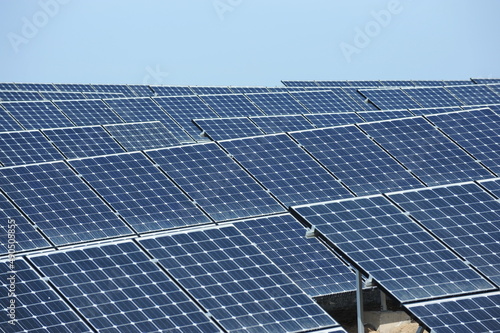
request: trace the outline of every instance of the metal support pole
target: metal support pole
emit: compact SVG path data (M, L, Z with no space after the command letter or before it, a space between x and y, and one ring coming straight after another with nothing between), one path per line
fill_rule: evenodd
M362 275L360 270L357 270L356 279L356 285L357 289L356 293L357 311L357 332L360 333L364 333L364 328L363 307L363 288Z
M386 295L381 289L380 293L381 299L381 310L383 311L387 311L387 304L386 299Z
M423 333L424 332L424 328L421 326L419 326L416 332L417 333Z

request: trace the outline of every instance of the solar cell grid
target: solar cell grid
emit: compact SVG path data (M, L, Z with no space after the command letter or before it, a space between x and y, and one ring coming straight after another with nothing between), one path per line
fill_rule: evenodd
M20 126L13 117L2 108L2 104L0 104L0 132L10 131L14 131L23 130L24 128Z
M483 85L471 85L469 86L456 86L446 87L446 90L452 94L466 105L478 105L493 104L500 103L500 96L491 91L487 86Z
M296 207L292 208L309 223L314 226L325 238L346 255L364 271L371 275L375 281L402 302L422 300L489 290L493 288L491 284L418 225L381 195L350 200L345 200L314 205Z
M356 113L352 112L345 112L341 113L334 113L312 114L308 114L304 115L308 120L312 122L315 126L320 127L326 127L343 125L350 124L358 123L364 121Z
M496 83L497 84L489 84L487 87L498 95L500 95L500 84Z
M405 166L429 186L461 182L465 181L489 178L493 175L484 168L465 152L448 139L434 127L424 119L420 117L415 117L403 119L359 124L357 125L372 137Z
M458 85L471 85L475 83L470 80L444 80L442 81L445 86Z
M0 90L20 90L16 85L15 83L0 83Z
M301 91L306 91L309 89L306 87L268 87L267 90L272 93L280 92L284 92ZM318 87L314 87L313 89L319 89Z
M64 100L81 99L85 99L85 97L82 93L76 92L69 92L49 91L40 91L39 94L44 98L42 99L51 100Z
M402 189L420 188L424 185L421 183L355 126L344 126L332 128L290 133L292 137L305 147L308 151L354 192L358 195L363 195L380 193Z
M268 115L277 115L296 114L309 113L309 111L289 94L287 93L268 93L266 94L247 94L246 96L262 110Z
M106 124L121 123L124 121L101 100L73 100L69 101L54 101L53 103L73 122L78 126L99 125Z
M404 118L413 116L414 115L410 112L406 110L393 110L385 111L379 110L381 111L375 111L357 112L357 114L363 118L366 122L377 121L391 119Z
M315 128L315 126L308 121L303 115L286 115L284 116L274 116L252 117L250 118L259 128L263 130L265 134L270 134L287 132L292 131L303 130Z
M50 91L57 91L56 87L52 84L48 83L15 83L15 86L19 89L17 90L28 91L45 91L43 92Z
M133 228L139 232L168 229L190 225L210 223L210 219L199 210L190 199L141 153L122 154L68 161L91 185Z
M269 92L269 90L265 87L237 87L231 86L229 87L233 94L234 93L262 93Z
M352 87L360 88L363 87L375 87L373 88L383 87L382 83L379 81L355 81L347 80L348 84Z
M285 211L282 207L257 183L214 143L203 144L146 151L148 155L192 198L196 201L199 206L211 216L214 220L219 221L270 214Z
M438 86L442 86L444 85L443 81L437 80L416 80L411 81L414 85L418 87L421 86L430 86L434 87Z
M403 90L399 89L378 89L370 90L360 89L359 92L371 101L375 105L382 110L390 110L414 108L420 108L423 107L412 99L412 98L405 94Z
M337 92L340 96L342 90L342 94L346 95L350 98L352 99L352 105L354 108L354 110L361 110L359 111L365 110L370 111L370 110L374 111L378 111L380 109L377 107L372 103L367 102L365 97L358 92L358 88L348 87L344 87L340 88L335 88L339 90L338 93L335 89L331 89L331 90ZM347 99L345 99L346 101L347 103Z
M350 86L348 82L346 81L315 81L316 85L320 86L321 87L341 87Z
M96 92L96 90L89 84L54 84L55 87L60 91L79 92Z
M131 332L135 333L150 332L221 332L183 291L155 264L131 241L116 244L73 250L32 257L30 259L50 280L79 312L85 316L96 331L103 332Z
M322 113L345 112L349 112L353 110L342 98L333 92L328 90L326 91L298 92L291 92L290 94L308 109L312 113Z
M491 84L500 83L500 79L488 79L482 78L484 79L478 78L473 78L475 79L470 79L475 82L473 83L480 84Z
M126 96L120 93L115 93L95 92L87 92L83 94L86 100L87 99L95 99L114 98L123 98Z
M378 81L384 86L389 87L400 87L409 86L413 87L414 85L412 82L412 81L390 80L380 80L382 81Z
M92 84L92 87L98 92L103 92L120 93L126 96L127 96L131 97L136 95L129 89L127 85L109 84Z
M179 140L160 122L145 122L141 123L132 123L126 124L106 125L104 126L121 145L128 151L133 151L166 147L180 144Z
M154 95L154 93L150 87L151 86L145 85L128 85L128 87L131 91L135 93L136 96L143 97L149 97L153 95Z
M43 98L38 92L24 91L0 91L0 101L22 101L39 100L43 100Z
M430 107L439 107L458 106L464 104L459 100L457 99L451 94L443 87L433 87L431 88L421 88L403 89L402 91L406 94L412 99L425 108ZM413 108L408 106L407 108Z
M229 95L213 95L199 96L203 101L219 115L222 117L236 117L259 116L265 114L258 108L242 94L231 94Z
M288 87L298 87L317 86L315 82L316 81L305 81L287 80L281 80L282 84Z
M234 227L222 227L218 228L143 240L139 241L172 275L183 287L199 301L221 325L226 330L232 332L255 332L259 331L270 332L284 332L303 331L339 325L314 302L277 267Z
M24 128L29 130L34 129L58 127L65 127L74 125L65 115L50 102L46 101L33 101L29 102L8 102L2 103L6 110L10 112L18 122L19 121Z
M500 198L500 178L495 178L497 179L482 181L478 182L489 191L494 194L497 198Z
M59 245L67 244L131 234L131 231L93 191L63 162L56 162L0 169L0 185L5 192L13 201L42 231L54 244Z
M223 118L201 119L194 119L193 121L201 130L213 140L220 140L243 137L255 136L264 134L248 117L238 117L236 118Z
M159 96L177 96L190 95L194 95L193 91L188 87L186 86L150 86L154 93L155 94Z
M420 115L426 115L444 113L449 112L458 111L462 110L462 108L458 106L456 107L447 107L433 108L429 108L411 109L410 112L417 116Z
M336 198L352 197L352 194L318 163L296 144L291 138L284 134L257 137L219 142L219 144L237 159L244 167L286 206L330 200Z
M209 86L205 87L199 86L190 86L189 88L196 94L200 95L205 94L231 94L233 93L229 87L223 87Z

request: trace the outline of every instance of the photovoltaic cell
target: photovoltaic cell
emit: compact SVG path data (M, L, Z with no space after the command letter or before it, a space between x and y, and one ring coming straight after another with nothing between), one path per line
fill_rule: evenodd
M142 123L134 123L110 125L105 125L106 130L110 132L115 139L128 151L132 151L159 148L181 144L178 139L160 122L144 122Z
M128 97L131 97L136 95L129 89L127 85L109 84L92 84L93 88L98 92L116 93L120 93Z
M446 134L496 174L500 176L500 116L489 109L483 109L474 111L465 111L427 116L427 118L442 130Z
M233 93L230 89L229 87L223 87L209 86L205 87L201 86L190 86L190 88L194 93L199 95L212 94L231 94Z
M0 83L0 90L20 90L15 83Z
M2 222L0 225L0 236L3 240L0 244L0 254L6 254L10 249L10 253L17 253L23 251L37 249L51 246L46 240L21 213L19 210L12 205L5 196L0 193L0 217ZM5 305L4 309L8 307Z
M309 239L304 237L306 230L296 219L289 214L247 220L235 223L234 226L241 232L265 254L277 266L307 294L312 297L350 291L355 290L355 274L324 245L315 238Z
M409 86L413 87L415 85L411 82L413 81L389 80L380 80L382 81L378 81L384 86L389 87L402 87Z
M191 198L216 221L226 220L270 214L285 211L282 207L257 183L214 143L194 145L146 151L147 153Z
M482 85L472 85L468 86L445 87L450 92L466 105L476 105L493 104L500 103L500 96L496 94L492 91L486 86Z
M177 96L190 95L194 95L193 91L188 87L186 86L150 86L153 91L156 95L163 96Z
M358 92L358 88L348 87L344 87L340 88L337 88L333 89L331 90L336 92L336 90L335 89L342 90L344 95L345 94L351 98L354 104L353 106L355 111L356 110L360 110L360 111L364 110L371 111L369 110L376 111L380 109L377 107L372 103L367 102L365 97Z
M335 198L353 197L351 193L346 189L329 173L285 134L278 134L251 138L232 140L219 143L258 180L286 206L325 201Z
M462 110L462 108L458 106L456 107L448 107L432 108L428 108L410 109L410 112L418 116L419 115L426 115L444 113L449 112L458 111Z
M380 285L400 301L405 302L443 297L481 291L491 290L493 286L432 236L382 196L374 196L350 200L345 200L308 206L294 207L295 211L318 230L329 242L350 258L352 262L372 277Z
M466 85L471 85L475 83L470 80L444 80L442 81L445 86L456 85L461 85L459 86Z
M234 93L265 93L270 91L265 87L237 87L231 86L229 87L233 94Z
M365 87L372 87L376 88L378 87L382 88L383 86L381 82L379 81L355 81L347 80L348 84L352 87L360 88Z
M105 100L108 105L127 122L142 122L159 121L168 128L169 131L181 142L194 142L173 119L169 117L167 113L150 98L134 98L132 99L107 99Z
M218 114L222 117L236 117L259 116L265 114L260 110L250 101L242 94L232 94L230 95L214 95L200 96L200 98Z
M248 117L238 117L236 118L222 118L200 119L194 119L193 121L201 130L213 140L220 140L243 137L255 136L265 134L265 133L258 128Z
M150 96L154 95L154 93L151 88L147 85L128 85L128 87L131 91L135 93L136 96L143 97L150 97Z
M58 108L62 110L65 115L78 126L99 125L106 124L121 123L124 121L101 100L74 100L70 101L55 101L53 102Z
M322 113L345 112L350 112L354 109L348 104L339 96L333 92L328 90L324 91L298 92L291 92L290 94L308 109L312 113Z
M425 86L429 86L433 87L442 86L444 85L443 81L437 80L414 80L412 81L411 81L414 85L418 87Z
M497 198L500 198L500 178L496 178L496 179L478 182L483 186L489 191L494 194Z
M379 89L367 90L363 89L358 91L371 101L375 105L382 110L400 109L417 108L423 107L420 105L407 95L400 89Z
M16 132L4 132L0 133L0 161L3 166L10 166L35 163L40 162L59 160L64 158L54 146L45 138L41 132L37 131L20 131Z
M15 86L17 86L18 90L29 91L57 91L57 90L53 84L47 83L16 83Z
M6 280L13 274L15 278L15 298L9 298L7 288L1 293L0 300L2 308L6 310L9 307L11 299L15 299L15 325L7 323L10 319L7 315L7 311L2 311L2 316L0 320L0 326L3 332L9 333L20 332L41 332L81 333L93 332L44 280L23 260L18 260L14 262L15 270L14 274L9 273L12 271L9 266L10 262L0 262L0 270L2 278L2 285L6 286L11 280Z
M55 245L61 245L131 234L131 231L91 189L63 162L57 162L0 169L0 185L5 192L13 201Z
M39 100L43 100L43 98L38 92L18 91L0 91L0 101L22 101Z
M85 127L74 127L50 129L41 130L57 148L68 158L78 158L119 153L124 152L124 149L100 126L89 126Z
M257 126L263 130L265 134L270 134L301 130L312 129L316 127L308 121L304 116L300 115L286 115L284 116L272 116L252 117L250 118Z
M284 92L301 91L307 91L307 88L301 87L268 87L267 90L272 93L280 92ZM319 87L315 87L314 89L320 89Z
M138 232L145 232L155 230L160 230L205 223L211 223L210 219L199 210L190 199L141 153L131 153L68 161L112 207Z
M391 119L396 119L401 118L412 117L413 115L412 113L406 110L390 110L386 111L378 110L380 111L375 111L357 112L357 114L363 118L366 122L377 121Z
M309 111L288 93L270 93L266 94L247 94L246 96L262 110L268 115L280 115L295 114L310 113Z
M359 117L356 113L352 112L346 112L342 113L333 113L313 114L309 114L303 115L316 126L321 128L322 127L327 127L358 123L363 121L363 119Z
M420 182L356 127L352 126L347 126L290 133L292 137L305 147L308 151L354 192L359 195L375 194L404 189L418 188L424 185Z
M49 91L40 91L39 94L44 98L42 99L51 100L66 100L81 99L85 99L85 97L82 93L78 92L69 92Z
M15 119L10 116L2 107L1 109L1 103L0 105L0 132L9 131L14 131L23 130L23 128L17 123Z
M451 94L443 87L437 87L427 88L422 88L403 89L402 91L409 96L424 108L431 107L442 107L455 106L464 105L461 101L457 99ZM411 106L406 108L412 108Z
M120 93L115 93L95 92L88 92L83 94L86 100L87 99L95 99L114 98L122 98L126 97L126 96Z
M19 123L25 128L29 130L34 129L58 127L62 127L75 126L55 105L48 101L32 101L30 102L18 102L2 103L6 110L10 112Z
M169 272L220 324L227 332L295 332L339 325L325 312L234 227L224 227L148 239L139 241Z
M323 87L343 87L347 86L348 87L350 86L348 82L346 81L315 81L316 85Z
M434 127L424 119L419 117L359 124L357 125L366 132L385 148L392 155L396 158L418 177L429 186L440 185L487 178L492 177L491 173L484 168L464 151L449 140Z
M465 332L500 332L500 292L493 293L483 294L458 298L441 300L430 302L413 304L406 306L410 311L415 316L434 332L444 333Z
M473 78L472 81L477 84L491 84L500 83L500 79L487 79Z
M500 202L477 185L473 183L466 184L390 194L389 197L455 251L464 258L495 283L500 286L500 242Z
M89 84L54 84L55 87L60 91L79 92L96 92L96 90Z
M221 332L183 291L154 263L132 241L115 244L67 251L32 257L30 259L50 280L79 312L85 316L97 332L131 332L135 333L150 332Z

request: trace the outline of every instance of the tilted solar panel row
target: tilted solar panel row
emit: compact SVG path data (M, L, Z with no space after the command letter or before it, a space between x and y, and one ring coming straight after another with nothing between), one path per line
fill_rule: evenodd
M20 91L12 90L0 90L0 101L31 101L54 100L84 99L118 98L127 96L121 93L89 92L72 92L50 91L30 91L18 90Z
M498 81L485 79L481 82L481 79L472 79L470 80L386 80L358 81L352 80L340 81L342 80L334 81L304 81L284 80L280 81L287 87L362 87L376 87L380 88L389 87L418 86L436 86L459 85L463 85L476 83L494 83Z

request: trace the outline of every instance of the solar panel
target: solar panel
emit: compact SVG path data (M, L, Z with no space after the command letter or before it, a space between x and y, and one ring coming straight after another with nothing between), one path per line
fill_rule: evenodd
M354 104L353 103L354 110L368 110L377 111L380 109L374 105L374 104L367 101L365 97L358 92L358 88L348 87L343 87L341 88L336 88L331 90L337 92L335 89L342 90L344 95L345 94L350 98L351 98Z
M57 91L57 90L53 84L47 83L16 83L15 86L17 86L18 90L29 91L45 91L43 92L50 91Z
M400 89L383 89L365 90L359 90L359 92L371 101L375 105L382 110L417 108L423 107L410 97L404 93L404 91Z
M465 152L448 139L429 123L419 117L360 124L358 126L379 143L393 156L429 186L439 185L488 178L492 176L489 172Z
M167 111L169 115L189 133L196 141L204 140L204 138L200 136L200 130L192 121L192 119L201 119L218 117L218 115L212 110L197 96L185 96L181 97L155 97L154 100Z
M75 127L48 129L43 129L42 131L44 135L48 137L51 142L64 154L66 158L78 158L119 153L124 152L124 150L106 131L102 126L88 126L86 127Z
M119 93L129 97L135 96L135 94L129 89L127 85L113 84L92 84L92 87L98 92Z
M241 221L233 225L262 251L278 267L307 294L312 297L350 291L355 290L355 275L333 252L315 238L309 239L304 237L306 230L296 219L288 214Z
M200 96L201 99L219 115L222 117L237 117L256 116L260 116L265 114L251 102L242 94L232 94L230 95L214 95Z
M430 86L434 87L438 86L442 86L444 85L443 81L437 80L415 80L411 81L414 85L418 87L423 86Z
M55 87L60 91L79 92L96 92L96 90L89 84L54 84Z
M500 95L500 84L491 84L487 86L487 87L498 95Z
M0 104L0 132L8 131L12 131L23 130L23 129L13 117L2 108L2 104Z
M137 152L68 161L112 207L138 232L167 229L197 224L210 223L210 219L199 210L192 201L141 153Z
M122 98L126 97L126 96L120 93L115 93L95 92L87 92L83 94L86 100L87 99L95 99L114 98Z
M407 302L491 290L493 286L447 248L382 196L373 196L349 200L344 200L307 206L296 207L292 208L309 223L335 247L345 254L353 263L367 273L381 286L401 302Z
M150 86L153 91L155 95L164 96L177 96L190 95L194 95L193 91L188 87L186 86Z
M500 292L475 295L465 297L413 304L406 306L411 312L415 316L434 332L446 333L461 332L496 332L500 331Z
M16 85L15 83L0 83L0 90L20 90Z
M378 81L384 86L389 87L403 87L408 86L412 87L415 85L411 82L413 81L399 80L380 80L382 81Z
M334 113L312 114L308 114L304 115L308 120L318 127L326 127L343 125L350 124L358 123L364 121L356 113L352 112L345 112L341 113Z
M354 192L359 195L375 194L402 189L418 188L424 186L420 182L356 127L352 125L347 126L291 133L289 134L317 159Z
M286 92L284 93L295 91L307 91L307 88L301 87L268 87L267 90L272 93L281 92ZM319 87L315 87L314 89L320 89Z
M348 87L351 85L346 81L315 81L316 85L324 87Z
M270 91L265 87L239 87L231 86L229 87L233 94L234 93L265 93Z
M50 102L46 101L29 101L27 102L14 102L2 103L6 110L10 112L19 123L26 129L34 129L58 127L63 127L74 126L74 124L58 109Z
M85 99L85 97L82 93L78 92L67 92L51 91L45 92L47 91L40 91L39 94L44 98L42 99L53 100L64 100L81 99Z
M233 140L220 142L220 145L236 158L246 169L286 206L330 200L336 198L352 197L352 194L318 163L295 143L291 138L284 134L279 134L250 138Z
M305 87L310 86L314 87L318 85L314 82L316 81L309 80L311 81L306 81L288 80L281 80L282 83L287 87Z
M299 92L291 92L290 94L309 110L310 112L315 113L322 113L345 112L350 112L354 109L348 104L339 96L333 92L328 90L323 91Z
M391 194L388 197L395 202L422 224L457 253L467 260L481 272L495 283L500 286L500 242L500 202L480 188L477 184L471 183Z
M0 193L0 217L2 222L0 225L0 236L3 240L0 244L0 254L10 253L11 254L18 253L23 251L49 247L50 245L47 241L21 213L4 195Z
M500 83L500 79L496 79L492 78L490 79L486 78L480 79L482 78L474 78L472 79L471 79L474 83L479 84L491 84Z
M77 310L82 313L96 331L104 332L221 332L191 299L135 244L129 241L121 243L66 251L31 257L30 259L49 279L71 304Z
M348 80L348 84L352 87L355 87L359 88L364 87L375 87L375 88L383 86L381 82L379 81L355 81L357 80L352 81Z
M267 134L279 133L293 131L311 129L316 127L310 122L302 115L285 115L283 116L273 116L251 117L250 119L260 128Z
M4 279L1 283L6 287L0 295L0 301L2 305L2 316L0 323L3 332L59 332L63 333L82 332L94 332L82 320L40 276L23 260L15 260L15 273L10 274L11 270L9 266L10 262L0 262L0 270ZM8 323L11 319L8 315L7 311L10 304L11 300L15 300L14 307L14 313L15 317L14 324ZM12 282L15 286L15 294L14 298L8 298L9 296L7 285ZM7 279L12 275L15 279Z
M482 181L478 182L489 191L494 194L497 198L500 198L500 179L497 178L497 179Z
M64 158L54 146L45 138L41 132L37 131L20 131L16 132L4 132L0 133L0 161L3 166L10 166L26 164L49 161L60 160Z
M154 95L154 93L150 86L146 85L128 85L128 88L133 92L134 92L136 96L143 97L149 97L153 95Z
M110 132L115 139L128 151L133 151L166 147L180 144L179 140L160 122L144 122L142 123L134 123L110 125L105 125L106 130Z
M220 140L243 137L255 136L264 134L248 117L238 117L236 118L222 118L200 119L194 119L193 122L209 137L213 140Z
M65 115L78 126L98 125L105 124L121 123L124 121L101 100L74 100L70 101L55 101L53 102L58 108L62 110Z
M173 180L177 184L206 212L216 221L226 220L270 214L284 211L285 210L227 155L214 143L201 144L147 151L147 153Z
M247 94L246 96L262 110L268 115L279 115L296 114L309 113L309 111L289 94L287 93L268 93L266 94Z
M22 101L39 100L43 100L43 98L38 92L18 91L0 91L0 101Z
M421 88L403 89L403 92L423 107L439 107L456 106L464 104L459 100L457 99L451 94L443 87L439 87L425 88Z
M132 99L106 99L105 102L118 114L127 122L142 122L159 121L168 128L169 131L181 142L194 142L173 119L169 117L167 113L150 98L134 98Z
M166 236L153 239L140 240L141 245L149 251L169 272L220 324L228 332L295 332L339 325L325 312L234 227L220 228Z
M112 237L130 234L130 230L94 192L63 162L57 162L0 169L0 185L4 191L13 201L28 217L54 244L59 245Z
M378 111L369 111L357 112L357 114L363 118L366 122L378 121L382 120L402 118L411 117L414 115L409 111L405 110L392 110L384 111L380 110Z
M427 118L445 133L487 167L498 175L500 175L500 116L489 109L482 109L474 111L462 111L458 112L427 116Z
M445 86L456 85L470 85L475 83L470 80L444 80L442 81Z
M472 85L470 86L458 86L446 87L446 91L447 90L452 93L455 97L461 101L466 105L476 105L493 104L500 103L500 96L496 94L492 91L486 86L482 85Z
M205 87L201 86L190 86L189 88L196 94L200 95L205 94L231 94L233 93L229 87L223 87L209 86Z
M454 107L448 107L432 108L428 108L410 109L410 112L416 115L426 115L444 113L449 112L458 111L462 110L462 108L458 106Z

